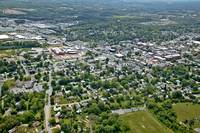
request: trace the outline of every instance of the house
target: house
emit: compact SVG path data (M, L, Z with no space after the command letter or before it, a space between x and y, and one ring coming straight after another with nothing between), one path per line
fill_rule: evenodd
M15 85L16 87L21 88L23 85L21 81L20 80L16 80Z
M55 112L60 111L61 111L61 107L56 108L56 106L54 106L54 110Z
M27 81L23 83L25 84L24 85L26 89L30 89L33 88L33 84L34 85L32 81Z
M59 103L60 101L61 100L57 97L55 97L54 102L55 103Z
M82 112L81 108L80 110L79 108L76 112L77 114L78 112L78 114Z
M56 124L59 124L59 120L57 116L55 119Z
M81 97L85 97L89 96L85 93L81 95L83 96Z
M4 74L0 74L0 80L3 80L4 78Z
M15 105L17 108L20 104L20 102L17 102Z
M69 111L72 111L72 107L70 106L69 106L65 108Z
M67 94L71 93L71 90L69 90L64 92Z
M83 103L82 105L84 108L88 106L88 103Z
M74 100L78 98L77 97L71 96L69 98L70 100Z
M77 110L81 108L79 104L77 104L76 107Z
M31 74L35 74L36 73L36 69L32 68L34 69L29 69L29 73Z
M102 101L105 102L109 99L106 98L101 98Z
M40 122L38 121L32 124L32 125L34 128L40 125Z
M61 92L56 93L57 96L63 96L63 93Z
M55 116L55 117L59 117L61 114L59 111Z
M118 58L121 58L125 55L120 54L116 54L114 55Z
M79 121L79 123L83 121L83 119L79 119L78 123Z

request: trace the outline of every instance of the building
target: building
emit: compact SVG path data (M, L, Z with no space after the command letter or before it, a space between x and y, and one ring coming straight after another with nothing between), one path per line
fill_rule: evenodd
M179 59L181 59L181 55L179 54L175 54L173 55L169 55L165 56L166 60L169 61Z
M59 117L61 114L59 111L55 116L55 117Z
M25 83L24 81L24 86L26 89L30 89L33 88L34 84L32 81L26 81Z
M55 47L55 48L50 49L57 55L63 55L64 54L64 50L63 52L60 48Z
M60 101L61 100L57 97L55 97L54 102L55 103L59 103Z
M4 74L0 74L0 80L3 80L4 78Z
M69 106L65 108L69 111L72 111L72 107L70 106Z
M32 125L34 128L40 125L40 122L38 121L32 124Z
M112 49L111 47L110 52L116 52L116 49Z
M159 56L154 56L154 60L155 59L162 62L166 60L166 59Z
M56 108L56 107L55 105L53 109L55 112L60 111L61 111L61 107Z
M0 35L0 40L10 39L9 38L9 36L7 35Z
M56 116L55 120L56 124L59 124L59 120Z
M19 88L21 88L23 85L21 81L20 80L16 80L15 82L15 86Z
M120 54L116 54L114 55L118 58L121 58L125 55Z

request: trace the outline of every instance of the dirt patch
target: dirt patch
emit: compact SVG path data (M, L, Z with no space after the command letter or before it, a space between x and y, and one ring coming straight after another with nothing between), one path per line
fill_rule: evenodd
M17 15L26 14L25 12L14 10L9 9L5 9L3 12L7 14L13 14Z
M6 52L11 52L11 50L6 50Z
M0 54L0 58L1 57L7 56L7 54Z

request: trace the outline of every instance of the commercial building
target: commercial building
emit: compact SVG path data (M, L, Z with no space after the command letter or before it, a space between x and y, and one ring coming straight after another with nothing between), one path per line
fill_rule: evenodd
M179 59L181 59L181 55L179 54L175 54L173 55L169 55L165 56L166 60L169 61Z
M9 38L9 36L7 35L0 35L0 40L10 39Z
M125 55L120 54L116 54L114 55L118 58L121 58Z

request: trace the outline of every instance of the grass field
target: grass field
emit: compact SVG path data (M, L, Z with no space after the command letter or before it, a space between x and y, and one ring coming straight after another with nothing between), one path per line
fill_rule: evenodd
M187 119L188 120L190 120L196 118L200 119L200 105L196 104L194 105L191 103L179 103L175 105L174 104L173 108L175 111L179 120L183 122L184 121ZM200 129L200 122L195 122L194 128L199 127Z
M179 103L173 106L173 107L177 114L178 118L182 121L184 121L186 119L192 119L197 117L200 118L200 105L196 104L194 105L190 103Z
M120 115L120 119L128 123L130 127L132 132L141 133L154 133L152 132L159 133L166 133L167 131L162 127L157 123L144 111L137 111L139 112L135 112L124 114L125 115Z
M21 48L23 49L15 50L14 49L8 50L0 50L0 59L3 59L5 57L10 57L11 55L15 55L21 53L23 51L31 50L31 48Z

